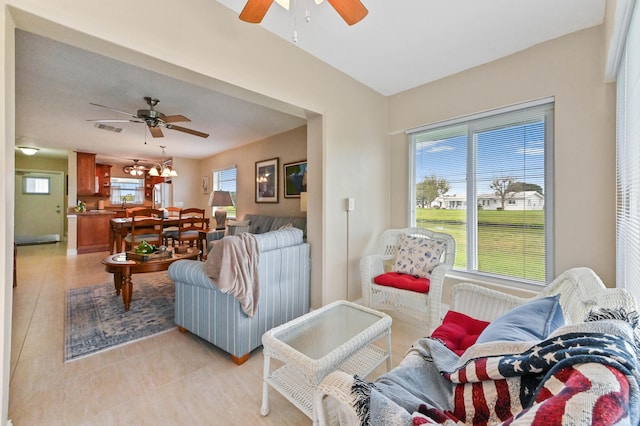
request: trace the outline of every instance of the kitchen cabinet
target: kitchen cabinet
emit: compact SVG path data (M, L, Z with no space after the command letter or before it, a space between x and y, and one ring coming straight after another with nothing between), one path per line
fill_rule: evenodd
M96 191L96 185L95 181L96 173L96 161L95 163L96 154L90 153L77 152L77 196L87 196L94 195Z
M77 214L77 250L78 254L88 253L109 250L109 242L110 220L113 215L111 212L97 213L88 212Z
M96 175L98 182L98 192L97 194L103 197L110 197L110 189L111 165L101 164L96 164Z

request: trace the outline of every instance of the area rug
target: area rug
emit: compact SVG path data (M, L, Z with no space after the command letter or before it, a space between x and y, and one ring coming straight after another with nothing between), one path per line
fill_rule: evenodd
M133 276L133 292L130 310L125 313L122 296L116 296L113 282L93 286L67 290L66 297L65 342L65 361L69 361L119 346L175 328L174 317L174 308L175 290L174 283L167 277L166 273L142 274Z

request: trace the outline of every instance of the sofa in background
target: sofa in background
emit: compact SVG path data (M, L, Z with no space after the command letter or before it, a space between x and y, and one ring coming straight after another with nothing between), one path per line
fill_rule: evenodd
M250 352L262 344L261 339L264 332L309 312L310 286L310 248L308 243L303 242L303 233L297 227L255 235L259 253L259 294L258 307L254 316L250 317L244 313L238 301L232 296L220 292L213 281L205 274L205 262L190 260L178 260L169 267L168 276L175 281L175 323L180 327L193 333L232 355L234 362L240 364L248 359Z
M320 425L407 425L516 424L521 425L554 424L596 424L601 425L640 424L638 350L638 305L635 297L624 289L606 288L594 272L587 268L575 268L564 272L532 299L520 298L470 283L461 283L454 287L449 311L441 324L430 337L417 340L397 367L372 382L340 371L332 372L322 381L314 395L314 405Z
M255 214L245 214L243 219L240 221L231 221L227 228L228 228L228 235L232 235L243 232L249 232L253 234L259 234L276 230L288 227L294 227L302 230L306 237L306 232L307 220L306 216L300 217L284 217Z

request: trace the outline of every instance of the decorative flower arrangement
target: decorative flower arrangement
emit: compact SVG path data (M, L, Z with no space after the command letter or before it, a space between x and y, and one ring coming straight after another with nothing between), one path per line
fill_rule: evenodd
M86 210L86 203L81 200L78 200L78 202L76 206L74 208L75 212L85 212Z

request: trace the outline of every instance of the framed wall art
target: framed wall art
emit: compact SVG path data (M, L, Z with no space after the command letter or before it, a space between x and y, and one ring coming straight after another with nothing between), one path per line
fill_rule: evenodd
M209 192L209 177L207 176L203 176L202 179L202 190L204 194L208 194Z
M278 178L279 158L265 160L256 162L256 203L278 203Z
M300 198L300 192L306 192L306 180L307 164L306 160L297 162L284 164L283 169L284 198Z

